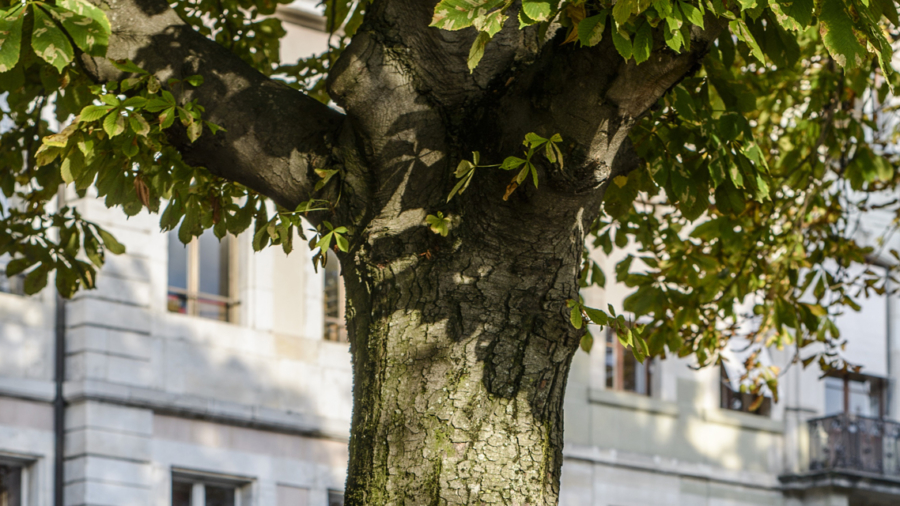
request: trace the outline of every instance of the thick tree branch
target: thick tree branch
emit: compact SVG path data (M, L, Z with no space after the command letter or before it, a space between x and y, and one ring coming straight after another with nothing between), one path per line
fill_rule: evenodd
M195 89L188 87L180 97L186 101L195 99L207 109L203 118L228 130L214 135L205 132L195 143L190 143L184 135L173 135L172 139L188 163L206 167L216 175L245 185L271 198L280 205L292 209L299 203L312 197L316 177L312 169L329 167L335 163L336 141L344 119L341 114L293 89L269 79L214 42L201 35L183 22L164 0L111 0L107 11L113 31L108 57L115 59L129 58L164 81L172 77L181 78L196 74L204 76L204 84ZM122 78L121 73L105 59L83 56L84 65L96 80L104 81Z
M637 65L633 59L625 62L614 48L609 28L601 44L589 49L579 49L572 45L560 45L561 33L553 43L547 45L537 62L517 76L495 110L488 118L502 118L501 124L493 124L488 128L503 132L501 146L510 150L528 131L536 131L546 136L559 132L565 140L569 157L567 170L552 172L557 188L568 194L580 194L603 188L603 182L618 174L625 174L638 165L627 136L638 118L644 114L671 88L698 69L710 45L724 26L720 20L708 15L705 30L694 27L690 52L674 53L658 40L649 60Z
M482 60L474 72L470 72L466 62L477 32L474 28L457 31L440 30L429 26L438 0L378 0L371 7L366 27L379 34L381 44L396 49L399 57L408 65L417 88L449 116L460 118L460 107L480 101L493 81L500 75L507 73L515 63L534 60L540 50L537 28L518 29L517 6L511 8L504 29L496 35L487 46Z

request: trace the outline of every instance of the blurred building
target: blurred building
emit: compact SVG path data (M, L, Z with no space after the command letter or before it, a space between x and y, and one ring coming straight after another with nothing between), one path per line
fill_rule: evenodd
M277 247L253 254L249 236L219 242L209 233L184 248L175 236L159 233L158 217L143 214L128 220L93 199L76 201L83 215L109 229L129 247L126 255L110 257L95 291L79 293L72 301L60 302L51 288L33 297L22 296L20 278L0 279L0 506L329 506L342 504L351 404L351 362L342 321L343 295L336 261L316 274L303 247L286 257ZM740 393L741 358L749 351L737 344L728 367L691 371L689 362L671 359L639 365L613 336L597 332L594 353L576 355L566 403L566 442L561 503L566 506L900 505L900 424L900 402L891 393L900 365L900 313L895 299L869 299L861 313L842 319L842 329L849 342L847 357L865 366L861 375L824 377L815 369L788 368L781 384L781 402ZM283 49L285 61L325 49L327 37L313 0L302 0L279 12L289 33ZM614 287L586 294L590 305L621 302L622 291ZM773 363L787 364L790 354L768 356Z

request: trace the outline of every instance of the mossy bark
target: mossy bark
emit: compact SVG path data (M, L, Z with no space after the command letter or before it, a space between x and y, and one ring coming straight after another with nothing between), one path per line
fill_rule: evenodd
M577 296L577 275L581 249L579 233L570 234L561 241L546 243L525 238L480 236L468 230L449 247L435 250L440 241L423 234L413 234L394 258L373 262L362 253L344 262L349 299L355 399L346 505L401 505L490 504L549 505L557 503L563 446L563 399L570 363L579 341L579 332L570 326L565 315L565 300Z

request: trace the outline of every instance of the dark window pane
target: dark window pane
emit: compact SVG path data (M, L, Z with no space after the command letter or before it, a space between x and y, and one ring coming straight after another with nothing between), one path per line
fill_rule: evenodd
M649 395L649 391L647 377L647 363L641 363L637 361L631 349L623 349L623 390L640 394Z
M205 506L234 506L235 502L235 489L230 487L223 487L210 485L206 485L205 490L206 502Z
M187 248L178 240L177 230L173 230L168 233L168 287L187 290Z
M211 230L207 230L198 239L199 253L199 292L224 297L229 297L229 255L228 240L224 239L220 242Z
M328 490L328 506L343 506L344 502L344 494L338 491Z
M732 389L724 367L720 369L720 391L721 395L720 404L720 408L744 412L767 417L771 415L772 399L769 397L761 397L750 393L746 393L732 390Z
M605 369L606 387L609 389L615 389L616 361L616 339L614 333L607 329L606 336L605 361Z
M825 380L826 395L825 402L825 415L839 414L844 412L844 399L843 394L844 386L844 382L842 378L830 377L826 377Z
M0 506L21 506L21 468L9 466L0 465Z
M326 265L324 271L324 339L332 341L344 342L347 340L343 317L341 313L341 307L342 301L340 269L338 260L334 254L329 251Z
M341 282L338 262L334 255L328 252L328 260L324 272L324 281L325 315L328 318L340 318L340 282Z
M192 496L192 483L182 482L173 482L172 487L172 506L191 506Z

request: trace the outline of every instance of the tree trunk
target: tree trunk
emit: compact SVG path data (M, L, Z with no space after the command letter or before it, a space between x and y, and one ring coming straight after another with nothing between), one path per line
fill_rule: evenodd
M355 380L355 398L346 505L396 505L481 504L548 505L557 504L563 447L563 400L570 363L579 341L579 333L567 323L565 300L577 297L577 276L582 249L579 213L570 213L568 224L557 224L551 236L514 227L503 233L490 217L476 227L469 225L450 249L440 249L431 231L412 234L386 263L370 260L373 251L346 261L344 274L348 287Z

